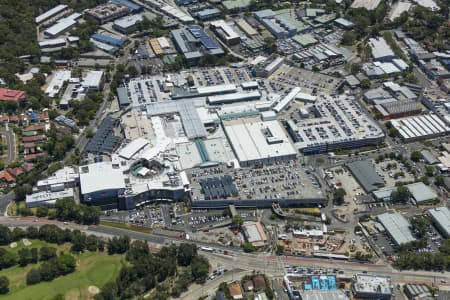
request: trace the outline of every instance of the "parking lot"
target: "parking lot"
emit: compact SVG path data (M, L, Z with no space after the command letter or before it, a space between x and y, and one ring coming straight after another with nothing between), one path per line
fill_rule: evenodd
M271 83L272 81L275 85L280 84L281 86L285 86L290 89L294 87L299 87L303 90L300 91L304 93L315 94L333 94L337 86L341 79L334 77L315 72L286 65L283 65L269 78Z
M388 159L375 165L377 171L385 180L387 187L395 186L395 183L399 181L414 181L415 179L412 173L408 173L406 169L402 163L391 159Z
M222 210L215 210L197 209L193 209L191 214L189 217L189 225L193 228L201 228L208 227L219 224L223 224L231 222L231 217Z
M298 199L322 196L321 186L310 169L306 168L297 160L286 162L279 162L275 164L266 166L264 169L254 168L230 169L225 166L220 166L208 169L192 169L187 172L190 179L193 199L204 199L199 181L202 179L213 178L228 175L233 178L239 194L237 199L281 199L283 198Z
M240 68L241 69L235 68L218 67L218 68L199 69L193 70L192 74L198 85L203 86L209 86L227 84L234 84L238 85L243 82L250 81L250 77L251 78L246 69Z

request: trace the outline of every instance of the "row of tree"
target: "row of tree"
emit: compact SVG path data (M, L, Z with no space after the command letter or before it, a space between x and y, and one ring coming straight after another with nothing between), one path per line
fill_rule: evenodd
M27 274L26 281L28 285L36 284L42 281L51 281L59 276L67 275L75 271L76 267L76 261L75 257L70 254L66 253L62 253L58 256L53 258L41 264L38 268L34 268L30 270Z
M44 206L37 208L35 212L28 208L19 208L17 212L20 215L25 216L29 216L34 215L38 217L47 217L50 219L56 219L62 221L74 221L80 224L91 225L99 223L100 219L99 219L101 212L99 208L95 206L91 206L80 204L75 203L72 199L69 198L57 199L54 210Z

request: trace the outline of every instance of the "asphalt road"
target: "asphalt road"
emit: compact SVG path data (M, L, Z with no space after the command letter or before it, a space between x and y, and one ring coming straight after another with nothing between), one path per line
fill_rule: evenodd
M7 208L8 205L15 199L15 195L13 191L12 191L8 193L8 194L0 196L0 215L3 216L5 215Z
M16 159L16 154L15 137L14 132L11 130L5 131L7 130L2 130L0 133L1 134L5 136L7 145L8 147L7 153L7 157L5 163L5 165L7 165L12 162Z

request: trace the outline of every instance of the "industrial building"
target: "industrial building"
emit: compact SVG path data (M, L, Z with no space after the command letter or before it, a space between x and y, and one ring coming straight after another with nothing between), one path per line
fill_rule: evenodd
M40 15L35 18L35 22L38 24L40 24L54 17L59 14L60 14L68 9L68 5L64 4L60 4L47 11Z
M380 4L381 0L354 0L351 6L351 8L364 8L368 10L375 10L378 6Z
M225 44L230 45L234 45L239 43L240 41L240 37L234 30L226 21L222 20L217 20L219 21L214 21L210 23L210 27Z
M199 11L198 11L194 14L199 20L204 21L205 21L221 17L222 16L222 12L219 9L215 8L206 8Z
M255 75L259 77L268 77L271 75L284 63L285 57L281 56L275 56L268 59L266 59L255 65L254 70Z
M414 241L416 240L412 234L410 227L410 223L406 220L404 216L397 212L387 212L377 216L378 221L382 224L386 231L393 241L397 246Z
M60 71L59 71L55 74L45 90L45 94L52 98L56 97L59 94L60 90L65 82L70 80L72 76L71 75L71 71L69 70L62 70Z
M385 39L382 37L378 37L380 38L370 38L369 41L372 51L372 56L375 61L389 62L390 61L396 57L393 51L387 43Z
M410 184L406 186L411 194L411 197L417 206L418 205L432 201L437 199L439 197L438 196L430 187L426 185L422 182L418 182Z
M310 103L302 107L309 113L301 117L299 121L295 124L292 120L288 120L285 125L296 147L302 152L307 154L328 152L340 149L349 149L380 144L384 139L384 133L376 123L365 117L364 113L359 106L353 100L353 96L346 95L332 96L323 96L319 98L314 103Z
M79 13L74 13L69 16L61 19L57 21L54 25L48 28L43 33L51 37L55 37L64 33L71 29L71 28L77 24L77 20L83 15Z
M436 137L445 135L450 129L437 115L433 114L429 114L425 115L415 116L397 120L392 120L390 121L393 127L397 130L399 135L403 140L408 141L412 141Z
M124 34L129 34L137 30L137 24L143 20L143 16L141 15L133 15L131 16L122 18L114 21L113 28L120 32Z
M74 193L73 189L62 189L64 190L52 191L44 191L26 195L25 203L27 208L41 207L43 206L50 207L54 207L56 203L56 200L65 199L69 199L74 200Z
M143 11L143 7L129 0L110 0L112 3L125 6L129 8L132 13L138 13Z
M112 21L121 17L128 15L131 11L130 7L124 5L111 2L107 2L109 3L102 4L90 9L86 10L86 13L93 17L101 24L108 23L106 22Z
M444 206L442 207L437 207L429 209L428 211L433 221L433 223L439 231L444 237L445 238L450 238L450 211L448 207Z
M354 23L344 18L338 18L334 20L334 23L338 26L344 29L348 30L353 28L354 27Z
M80 85L86 90L84 91L99 91L103 76L104 71L100 71L90 70L92 71L88 71L83 80Z
M352 287L352 291L354 296L359 299L368 299L387 300L391 299L394 287L390 277L386 276L362 274L358 274L354 276L354 281Z
M295 159L297 152L290 142L277 120L269 121L262 121L259 116L255 118L239 119L235 119L223 121L223 125L226 135L241 166L260 165L279 161Z
M389 119L405 117L419 114L423 111L420 103L413 101L394 101L396 102L391 102L380 104L375 106L375 108L381 115L384 121Z
M181 52L189 63L194 63L203 56L203 53L207 53L211 55L222 55L225 53L218 43L207 34L200 26L196 25L190 25L183 29L177 29L172 31L172 35L175 46L179 52Z
M254 13L255 18L262 24L278 39L294 36L297 32L297 28L282 16L277 14L273 11L269 9L258 11Z
M376 172L373 162L369 160L362 160L360 161L356 161L346 164L347 168L349 169L353 176L367 193L369 193L385 185L383 178Z
M105 44L109 45L113 47L121 47L124 43L125 41L119 38L104 34L96 33L91 36L91 38L92 40Z

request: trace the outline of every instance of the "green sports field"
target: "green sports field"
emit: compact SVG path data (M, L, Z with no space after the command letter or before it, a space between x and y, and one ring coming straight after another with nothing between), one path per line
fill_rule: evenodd
M50 282L42 282L36 285L26 286L26 275L29 270L37 265L29 265L23 268L18 266L0 271L0 275L4 275L8 277L10 281L10 292L6 295L0 296L1 300L5 299L20 300L50 299L59 294L65 295L66 300L85 299L90 299L92 295L90 295L88 288L91 286L101 287L107 282L116 278L119 272L123 262L123 256L115 255L111 256L104 253L98 253L86 252L76 256L78 260L76 271L68 275L59 277ZM34 246L41 247L35 242L30 248ZM59 246L58 246L58 250L65 250Z

